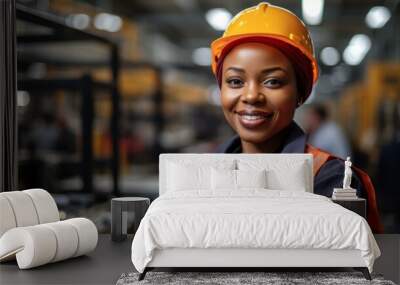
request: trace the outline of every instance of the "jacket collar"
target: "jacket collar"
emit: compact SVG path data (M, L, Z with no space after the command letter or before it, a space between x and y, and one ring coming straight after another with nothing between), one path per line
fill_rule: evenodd
M304 153L306 145L306 135L304 132L296 122L292 121L292 123L286 128L289 128L288 133L285 139L281 149L280 153ZM217 148L217 153L242 153L242 149L240 137L237 134Z

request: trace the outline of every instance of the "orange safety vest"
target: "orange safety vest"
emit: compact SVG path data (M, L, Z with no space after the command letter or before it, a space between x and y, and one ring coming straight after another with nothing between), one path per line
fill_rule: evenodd
M380 220L376 200L375 190L370 178L367 173L356 167L352 166L352 169L357 175L360 179L366 192L367 198L367 220L371 228L374 233L383 233L383 226ZM313 155L313 172L314 176L316 175L322 166L328 161L334 159L339 159L343 161L343 159L334 156L329 153L315 147L307 143L306 147L305 152Z

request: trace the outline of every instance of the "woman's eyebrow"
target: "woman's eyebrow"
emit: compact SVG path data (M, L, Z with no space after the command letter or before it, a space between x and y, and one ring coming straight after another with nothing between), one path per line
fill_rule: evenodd
M287 73L286 69L285 69L281 67L277 66L278 67L272 67L264 69L260 72L263 74L266 74L271 73L277 71L284 71L282 72Z
M262 70L260 73L265 74L271 73L277 71L284 71L282 72L287 73L286 69L283 68L279 66L275 66L277 67L270 67ZM241 68L235 67L230 67L225 70L225 73L229 71L229 70L238 72L243 73L245 73L245 70Z
M225 72L225 73L229 71L230 70L242 73L245 73L245 70L241 68L235 67L230 67L226 69Z

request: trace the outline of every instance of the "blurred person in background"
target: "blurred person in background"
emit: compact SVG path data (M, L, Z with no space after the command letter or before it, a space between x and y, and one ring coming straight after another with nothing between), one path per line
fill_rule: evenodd
M316 147L326 151L337 157L344 159L348 156L352 156L350 145L343 131L337 123L330 119L329 114L327 109L324 105L320 104L314 104L309 107L305 116L305 130L308 135L308 143Z
M59 129L57 125L56 117L54 113L45 110L39 118L35 123L29 135L30 139L31 139L32 143L36 149L41 151L46 150L54 150L57 144L59 135Z
M38 151L50 151L57 152L65 154L74 154L77 150L76 136L73 131L68 125L65 116L61 114L56 114L50 111L42 111L42 113L37 120L33 122L33 127L29 130L28 135L28 139L29 143L33 147Z
M30 188L41 187L47 189L52 192L56 190L59 179L71 177L79 171L74 161L73 156L78 152L77 143L77 137L73 131L68 125L65 116L49 110L45 111L41 110L38 119L29 118L33 126L29 128L25 126L28 122L28 118L20 124L20 128L26 131L27 137L22 146L26 151L21 158L20 165L21 178L20 185L24 188ZM62 160L61 157L70 158Z
M237 135L217 147L216 152L223 153L308 153L314 156L314 193L330 197L334 187L343 187L344 161L327 152L306 143L306 134L293 120L295 111L310 95L313 85L318 80L318 66L315 58L313 44L308 29L298 17L286 9L263 2L255 6L244 10L235 16L229 24L222 37L212 42L211 46L212 56L212 69L220 88L222 110L227 121ZM383 232L376 203L375 190L368 175L363 171L353 166L353 174L351 186L356 189L358 196L367 198L367 210L368 222L374 232Z
M378 132L381 134L379 138L380 150L376 171L376 178L377 186L379 190L378 195L380 201L379 206L382 211L385 215L385 222L388 224L384 227L390 232L397 233L400 231L400 194L397 177L400 163L400 90L398 90L392 98L385 99L378 110Z

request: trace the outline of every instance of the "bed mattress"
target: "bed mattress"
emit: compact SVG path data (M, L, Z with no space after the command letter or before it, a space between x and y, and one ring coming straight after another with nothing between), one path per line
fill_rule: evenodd
M136 269L141 273L152 259L156 249L179 248L237 248L270 249L334 249L359 250L366 266L372 272L374 260L381 254L369 226L364 218L334 203L328 198L323 196L305 192L269 190L263 189L248 189L237 191L207 194L196 191L172 192L163 194L153 202L142 220L133 240L131 253L132 261Z

